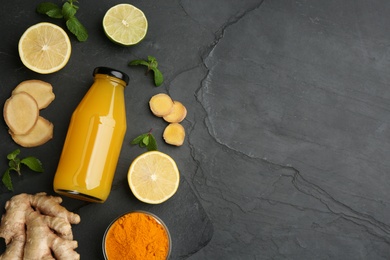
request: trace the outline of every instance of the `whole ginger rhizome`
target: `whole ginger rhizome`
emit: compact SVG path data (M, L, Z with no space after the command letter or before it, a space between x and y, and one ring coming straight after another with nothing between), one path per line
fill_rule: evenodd
M80 221L80 216L71 212L59 204L63 201L60 197L49 196L44 193L38 193L33 195L22 193L11 198L5 205L6 213L2 216L0 230L0 237L4 238L7 246L5 251L0 257L1 260L6 259L50 259L50 257L57 259L80 259L79 255L75 250L78 245L77 241L73 240L73 236L71 224L78 224Z

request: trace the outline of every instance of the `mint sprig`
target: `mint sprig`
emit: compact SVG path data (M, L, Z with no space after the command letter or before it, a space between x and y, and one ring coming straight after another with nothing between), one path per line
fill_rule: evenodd
M159 86L163 83L164 77L163 79L163 75L161 72L158 68L158 63L155 57L151 56L148 56L148 60L135 60L131 61L128 65L130 66L139 65L147 66L147 69L145 75L146 75L150 72L148 71L153 71L154 75L154 80L155 86Z
M10 171L15 171L20 177L21 173L21 166L24 165L28 167L31 170L35 172L43 172L43 168L42 164L40 160L32 156L26 157L22 159L19 158L20 151L21 150L17 149L16 150L12 152L7 155L7 158L9 161L8 165L9 167L4 173L2 177L2 181L4 185L5 185L7 189L13 191L13 187L10 173L12 172Z
M147 133L145 133L138 136L134 139L131 142L132 145L139 145L140 148L146 147L148 151L158 150L157 143L155 138L151 132L153 130L151 130Z
M66 21L66 25L69 31L76 36L76 38L81 42L85 42L88 38L88 34L87 30L76 17L76 13L79 8L75 3L79 2L77 0L67 0L61 7L56 4L50 2L46 2L40 3L37 7L36 11L40 14L44 14L52 18L59 19L63 19Z

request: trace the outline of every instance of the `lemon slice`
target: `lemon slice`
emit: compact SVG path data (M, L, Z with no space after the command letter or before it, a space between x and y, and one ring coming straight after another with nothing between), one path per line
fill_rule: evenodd
M103 27L106 34L109 39L116 43L127 46L134 45L140 42L145 36L147 32L148 27L148 23L146 18L144 14L141 10L130 4L119 4L110 8L106 13L103 19Z
M67 63L71 54L71 44L68 36L64 30L60 27L50 23L44 22L33 25L24 32L19 41L19 45L18 47L21 60L26 67L38 73L47 74L55 72L63 68Z
M164 153L157 151L149 151L137 157L131 164L128 173L128 182L131 190L136 198L146 203L153 204L158 204L167 200L175 194L178 188L180 179L179 171L175 162L171 157Z

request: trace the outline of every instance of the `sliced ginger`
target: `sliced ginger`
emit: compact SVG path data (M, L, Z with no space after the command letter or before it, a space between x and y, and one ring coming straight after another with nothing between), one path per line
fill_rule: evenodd
M174 104L173 101L170 96L164 93L160 93L155 95L150 99L149 104L151 110L154 115L158 117L163 117L171 113Z
M13 91L12 94L20 93L21 92L25 92L31 95L36 101L38 105L38 108L41 109L46 108L55 98L55 96L52 89L52 85L49 83L44 81L38 80L27 80L22 82L18 85L16 87Z
M185 106L180 102L178 101L174 101L172 110L168 115L164 116L163 115L163 119L167 122L172 123L179 123L183 121L187 114L187 110Z
M185 106L181 102L172 100L172 99L169 95L162 93L154 95L150 100L149 105L151 110L153 114L159 117L162 117L166 122L170 123L165 129L163 133L163 137L166 143L171 145L180 146L184 143L185 135L185 131L184 127L180 124L185 118L187 114L187 110Z
M79 244L73 238L71 224L78 224L80 221L80 216L69 211L61 205L62 199L59 197L49 196L44 193L39 193L32 195L23 193L12 197L5 205L6 212L1 219L0 236L4 238L7 246L5 251L0 257L0 259L13 259L17 260L26 259L80 259L80 255L75 250Z
M32 129L36 122L38 118L39 113L39 109L36 101L32 96L25 92L13 94L9 99L7 99L4 105L3 115L6 123L10 129L14 134L26 134Z
M11 132L10 133L13 140L18 144L24 147L35 147L43 144L52 139L53 135L53 125L51 122L40 116L39 116L37 121L36 123L30 132L24 135L18 135Z
M165 129L163 133L163 137L166 143L177 146L181 146L184 142L185 136L185 130L183 126L179 123L170 123Z
M40 80L27 80L22 82L14 89L10 98L6 100L3 111L3 115L6 123L9 128L9 132L13 140L18 144L25 147L33 147L41 145L52 139L53 133L53 124L39 115L40 109L46 108L55 98L51 84Z

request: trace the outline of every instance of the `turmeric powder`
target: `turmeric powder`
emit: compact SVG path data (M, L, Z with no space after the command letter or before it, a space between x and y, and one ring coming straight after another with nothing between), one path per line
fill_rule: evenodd
M167 259L170 249L170 241L168 232L163 225L150 214L141 212L132 212L121 217L113 223L107 232L105 240L105 252L108 260L114 260L118 259L123 260L136 260L140 259L144 260L153 259Z

